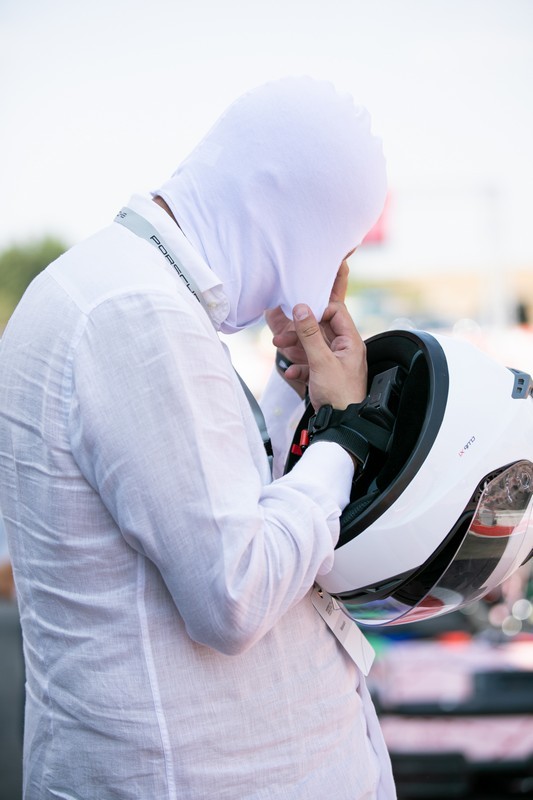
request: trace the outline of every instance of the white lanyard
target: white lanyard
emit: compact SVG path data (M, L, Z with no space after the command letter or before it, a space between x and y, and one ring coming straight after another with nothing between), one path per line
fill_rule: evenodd
M168 248L163 242L161 237L156 228L142 216L127 207L123 207L116 216L114 221L124 226L141 238L143 238L159 250L163 256L175 270L188 289L208 313L207 305L200 290L195 282L185 271L181 263Z
M355 622L341 609L338 601L315 584L311 597L314 607L343 647L364 675L368 676L374 660L375 653L373 648Z
M186 272L182 264L165 244L156 228L146 219L128 207L123 207L115 218L115 222L124 226L139 237L144 239L157 248L164 258L175 270L193 296L197 299L211 320L206 302L196 283ZM258 426L269 461L272 470L272 448L264 417L257 401L239 374L236 372Z

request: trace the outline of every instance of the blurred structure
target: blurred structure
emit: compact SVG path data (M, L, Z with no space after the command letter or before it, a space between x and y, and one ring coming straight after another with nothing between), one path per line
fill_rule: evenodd
M533 797L533 584L531 563L522 568L491 597L452 614L371 634L378 656L371 675L372 689L393 763L399 800L450 798L454 797L483 800Z

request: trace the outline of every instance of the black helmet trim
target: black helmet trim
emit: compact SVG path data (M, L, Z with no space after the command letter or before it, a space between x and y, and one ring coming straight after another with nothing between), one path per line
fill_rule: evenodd
M370 388L376 376L399 365L405 370L394 427L386 454L374 453L374 465L370 464L366 481L364 476L355 484L352 500L341 515L341 530L337 548L347 543L380 517L401 494L414 478L428 456L443 421L449 389L449 376L446 358L442 347L434 337L421 331L406 331L380 333L366 341Z

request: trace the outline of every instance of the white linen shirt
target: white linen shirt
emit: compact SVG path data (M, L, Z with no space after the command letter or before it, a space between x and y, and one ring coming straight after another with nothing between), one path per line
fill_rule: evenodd
M9 322L0 349L0 499L14 565L27 664L27 698L24 763L25 800L178 800L304 800L394 798L389 759L363 679L310 603L314 577L331 566L341 507L347 502L351 476L348 454L332 442L313 445L290 474L273 481L255 420L215 328L228 310L222 287L164 211L146 197L134 196L128 205L150 221L198 284L213 314L210 318L155 247L115 222L65 254L35 279ZM269 392L285 392L266 403L292 410L291 390L274 378Z

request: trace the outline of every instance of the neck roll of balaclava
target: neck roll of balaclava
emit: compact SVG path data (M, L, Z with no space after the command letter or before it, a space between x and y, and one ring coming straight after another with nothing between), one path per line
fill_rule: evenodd
M380 140L372 134L369 114L364 108L356 106L350 96L337 93L332 84L304 77L276 80L247 93L231 105L171 177L154 194L164 198L188 240L222 281L230 303L230 314L220 330L229 334L255 323L267 308L281 306L289 318L296 303L307 303L319 319L323 315L338 268L347 254L361 242L382 211L386 194L386 169Z

